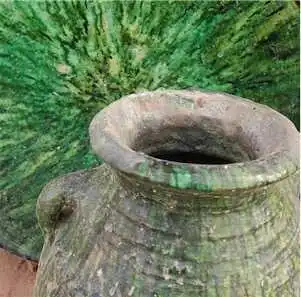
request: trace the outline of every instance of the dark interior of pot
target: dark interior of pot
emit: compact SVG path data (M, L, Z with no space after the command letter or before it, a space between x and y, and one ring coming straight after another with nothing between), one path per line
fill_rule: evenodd
M189 151L191 152L173 151L163 151L159 152L155 152L149 155L151 156L160 159L164 160L169 161L184 163L202 164L211 165L228 164L233 163L233 161L215 156L206 154L199 152L195 151L197 152Z
M136 136L131 146L132 149L142 152L158 159L183 163L188 163L210 165L229 164L239 162L243 162L255 159L256 157L253 151L254 146L251 145L238 128L239 132L230 134L225 133L221 127L214 127L207 124L205 128L200 125L193 127L144 127Z

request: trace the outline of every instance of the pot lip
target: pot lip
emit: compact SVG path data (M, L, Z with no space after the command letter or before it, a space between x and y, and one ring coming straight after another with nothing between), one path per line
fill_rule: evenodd
M158 91L139 93L125 96L111 104L95 115L91 123L89 130L92 147L95 153L114 169L131 176L156 184L160 184L169 187L179 189L193 190L197 192L208 192L247 189L264 186L283 179L295 173L299 170L299 165L294 148L285 150L276 151L257 159L243 162L218 165L195 164L191 163L183 163L159 159L140 152L135 151L123 143L113 134L107 129L107 125L112 105L116 106L123 100L136 100L140 96L146 96L172 94L210 94L228 96L229 98L242 100L258 108L265 108L279 115L286 123L290 123L291 129L295 129L298 136L300 135L297 130L291 122L285 117L271 108L250 100L220 92L198 91L158 90Z

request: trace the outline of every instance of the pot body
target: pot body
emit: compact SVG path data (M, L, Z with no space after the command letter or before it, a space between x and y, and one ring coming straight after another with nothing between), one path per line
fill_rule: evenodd
M44 188L38 200L37 209L39 221L45 235L45 244L41 255L34 297L107 297L111 296L162 297L172 296L177 297L241 297L288 296L295 297L299 295L299 234L298 211L299 171L297 167L288 171L280 177L253 187L245 186L234 188L213 188L204 182L202 187L192 189L186 186L185 180L189 179L187 173L177 171L169 185L146 178L145 173L142 177L116 168L108 163L97 168L73 173L54 180Z

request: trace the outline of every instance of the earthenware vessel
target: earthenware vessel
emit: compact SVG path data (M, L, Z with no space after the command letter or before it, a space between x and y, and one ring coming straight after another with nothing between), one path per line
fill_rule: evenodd
M157 91L131 95L113 103L95 116L90 126L90 136L93 149L106 162L102 166L89 170L72 173L54 180L43 189L37 204L37 215L45 236L34 297L124 297L128 296L147 297L234 297L299 296L299 232L298 227L299 153L299 135L293 124L286 118L270 108L242 98L220 93L181 91Z

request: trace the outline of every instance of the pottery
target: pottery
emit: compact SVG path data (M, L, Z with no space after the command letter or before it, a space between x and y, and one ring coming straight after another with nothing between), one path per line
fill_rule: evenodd
M299 134L293 124L285 117L269 107L241 98L222 93L191 91L170 91L166 90L129 95L111 104L96 115L90 126L90 136L93 149L106 163L98 168L77 172L58 178L45 186L37 202L38 219L45 236L34 293L34 297L123 297L127 296L146 297L234 297L299 296L299 226L298 222L299 160Z

